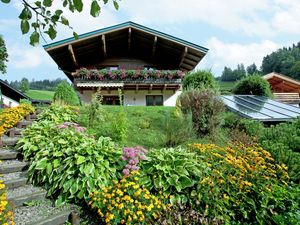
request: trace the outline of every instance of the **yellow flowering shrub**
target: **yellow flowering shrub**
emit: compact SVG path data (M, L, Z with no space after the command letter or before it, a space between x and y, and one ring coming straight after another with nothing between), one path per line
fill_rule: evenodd
M0 179L0 224L4 224L8 225L9 224L14 225L13 217L13 213L12 212L8 210L8 206L7 195L6 188L4 183L3 180Z
M115 181L113 185L108 187L104 187L98 191L96 190L89 195L90 200L88 204L93 208L97 209L98 215L104 220L106 224L116 225L117 224L147 224L146 220L147 221L152 221L158 218L161 211L166 209L171 206L166 204L169 200L168 195L161 195L158 197L153 195L146 189L141 187L139 183L139 171L132 171L129 176L124 176L119 182Z
M203 172L203 176L199 181L195 187L194 193L191 194L194 198L198 210L206 216L211 217L225 221L239 221L242 223L252 223L255 221L261 224L267 224L271 221L274 221L275 216L290 211L299 210L299 203L295 202L296 195L290 185L287 167L283 164L276 164L271 156L269 152L256 145L252 146L247 146L240 144L226 147L222 147L212 144L192 144L191 151L198 153L200 157L206 164L208 169Z
M27 115L34 112L35 111L34 107L28 104L24 103L16 107L8 108L4 109L1 113L0 118L0 136L2 136L6 130L13 127L14 126Z

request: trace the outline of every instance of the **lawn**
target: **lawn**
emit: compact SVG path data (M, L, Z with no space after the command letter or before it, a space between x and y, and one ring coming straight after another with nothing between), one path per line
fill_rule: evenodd
M53 91L39 90L30 90L26 92L26 95L31 98L37 100L52 100L54 95L54 92Z
M221 92L227 91L228 93L228 91L231 92L236 82L232 81L233 82L229 82L219 81L220 88Z

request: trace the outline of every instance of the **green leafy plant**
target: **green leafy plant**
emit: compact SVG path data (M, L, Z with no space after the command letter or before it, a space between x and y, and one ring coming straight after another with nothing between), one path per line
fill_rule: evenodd
M71 126L57 126L48 121L42 121L35 124L24 132L24 136L19 142L19 146L21 147L26 159L30 159L31 163L28 171L30 182L48 187L48 195L57 198L56 203L59 205L69 200L79 200L87 197L89 192L98 187L107 185L117 177L117 169L118 161L121 156L121 150L112 144L109 139L101 139L97 141L93 138L88 136L83 132L78 132L78 128Z
M42 33L45 33L52 40L56 38L57 32L56 28L58 24L64 25L71 29L73 29L70 25L68 20L65 16L64 12L65 8L73 13L76 12L81 13L83 9L83 5L88 3L81 0L62 0L57 9L53 4L54 0L47 0L31 2L32 1L23 0L22 3L23 7L21 12L19 16L20 22L20 27L23 34L27 34L30 30L34 30L33 31L30 36L30 44L35 46L39 43L40 35L43 39ZM90 4L90 15L97 18L100 14L101 8L101 3L106 4L110 1L106 0L100 1L96 0L92 0ZM118 10L119 9L119 5L117 0L112 0L115 9ZM7 4L11 2L11 0L1 0L1 2ZM77 39L78 37L77 33L73 32L74 38Z
M160 149L152 150L147 153L147 159L142 162L141 167L141 176L142 174L141 182L151 191L157 192L162 191L169 195L174 195L173 202L177 201L181 203L185 203L189 202L191 197L195 193L191 190L193 190L194 186L199 180L203 173L206 169L205 164L198 162L197 155L194 153L190 153L185 150L187 149L177 148L170 148L166 149Z
M44 109L43 109L42 113L38 115L38 121L45 121L45 120L53 122L55 124L59 124L65 122L76 122L77 120L79 110L77 107L65 105L53 104L52 105Z
M246 77L241 80L235 85L234 90L233 89L234 94L249 95L257 95L261 96L272 97L272 93L270 87L270 85L267 80L264 79L261 75L257 74L252 74L254 75L248 76Z
M62 81L57 87L53 97L54 102L55 101L60 101L70 105L79 105L79 99L75 91L71 85L67 82L66 81Z

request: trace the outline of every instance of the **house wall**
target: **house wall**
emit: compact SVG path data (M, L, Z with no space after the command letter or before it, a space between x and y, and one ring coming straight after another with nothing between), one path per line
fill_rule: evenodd
M180 90L174 92L173 90L165 90L163 94L161 90L154 90L150 93L146 90L141 90L136 93L134 90L125 90L124 93L124 105L129 106L146 106L146 96L149 95L163 95L163 101L164 106L175 106L176 104L177 97L181 94ZM84 90L83 92L79 94L81 98L82 102L87 102L91 101L92 97L92 95L96 92L92 90ZM118 96L118 91L114 90L113 90L109 92L105 90L102 90L101 92L103 96Z
M154 67L158 66L157 65L150 61L140 59L126 58L109 58L102 61L102 62L96 65L96 67L101 68L111 66L118 66L120 70L121 69L144 69L145 66ZM94 64L93 66L95 66Z
M2 98L4 105L11 107L14 107L19 105L19 102L16 101L11 99L11 98L8 97L2 94Z

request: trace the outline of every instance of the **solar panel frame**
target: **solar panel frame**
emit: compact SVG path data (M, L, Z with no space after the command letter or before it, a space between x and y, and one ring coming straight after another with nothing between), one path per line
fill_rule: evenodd
M269 99L263 96L249 95L222 95L222 99L224 103L229 110L238 114L243 117L252 119L264 122L282 122L291 120L295 118L300 117L300 108Z

